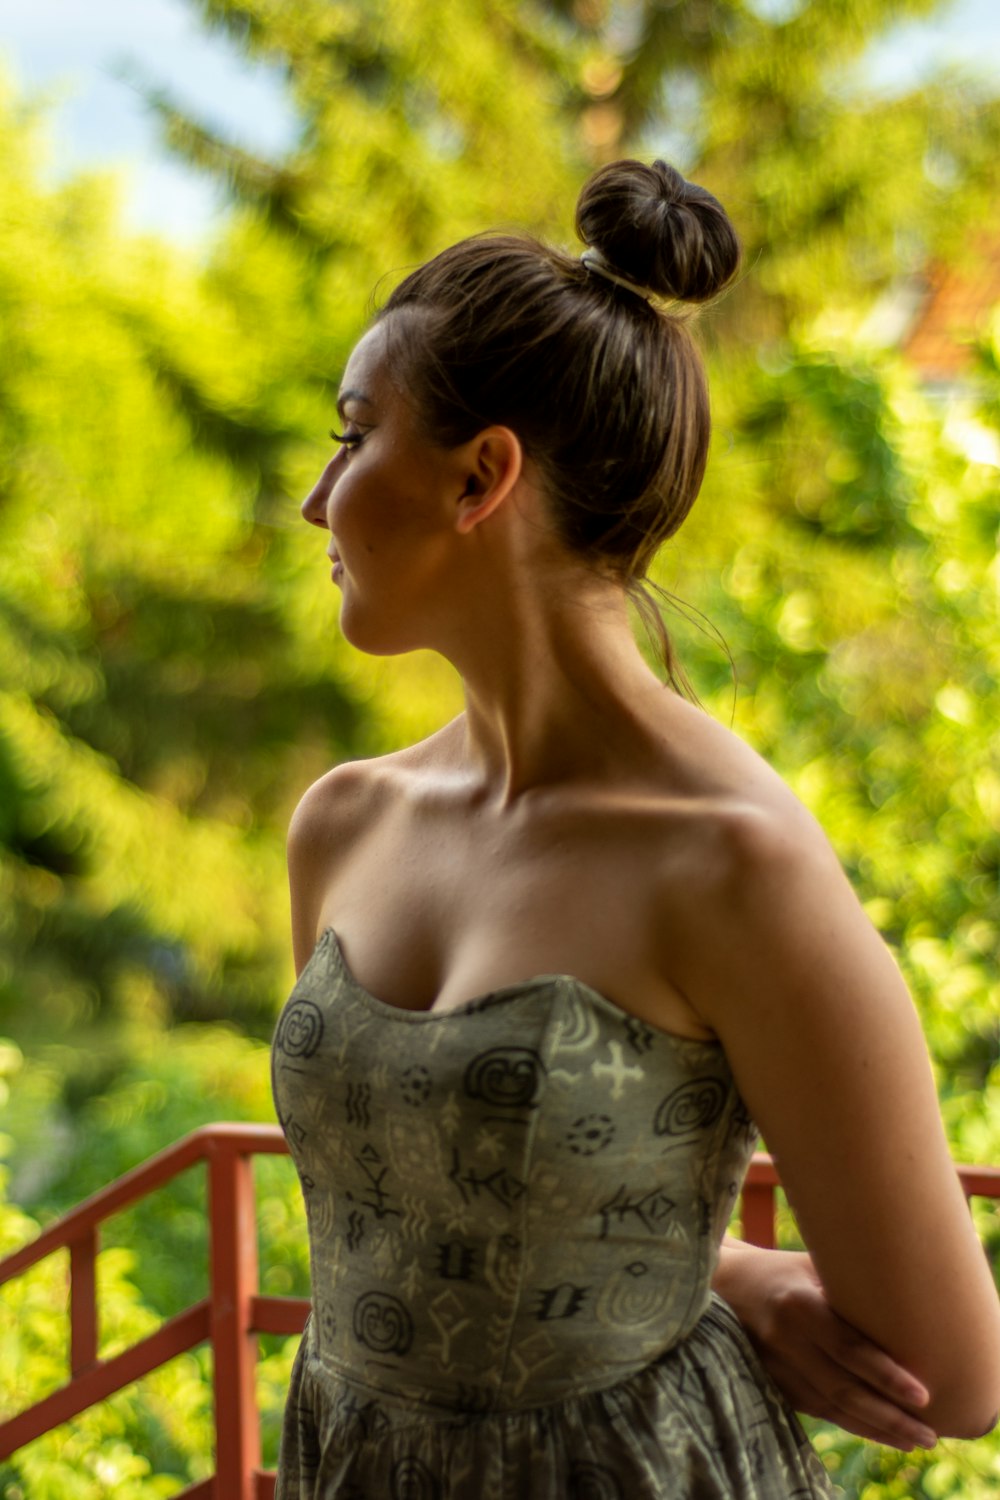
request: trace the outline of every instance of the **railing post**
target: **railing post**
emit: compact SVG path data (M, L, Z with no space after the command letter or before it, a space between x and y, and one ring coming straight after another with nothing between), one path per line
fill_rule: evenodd
M96 1267L99 1240L96 1226L85 1231L70 1242L70 1369L73 1376L81 1375L96 1364L98 1356L98 1321Z
M748 1243L766 1248L775 1248L775 1186L769 1181L754 1181L747 1179L742 1189L740 1212L743 1239Z
M215 1500L254 1500L254 1477L261 1461L259 1427L255 1389L257 1337L250 1332L252 1301L258 1286L257 1232L251 1158L233 1144L212 1141L208 1154L212 1328L216 1436L217 1440Z

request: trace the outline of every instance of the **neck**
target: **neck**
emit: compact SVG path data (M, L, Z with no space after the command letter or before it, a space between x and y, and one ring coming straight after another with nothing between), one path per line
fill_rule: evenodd
M619 776L623 761L641 764L662 736L662 708L672 695L646 664L633 638L623 591L618 586L587 575L568 588L505 594L502 610L489 609L490 621L470 622L459 646L447 653L463 677L465 693L464 748L486 795L503 806L528 791L574 780Z

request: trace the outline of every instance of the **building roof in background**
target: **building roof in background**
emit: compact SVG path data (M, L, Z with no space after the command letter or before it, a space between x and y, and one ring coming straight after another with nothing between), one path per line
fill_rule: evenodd
M1000 229L975 238L960 259L952 264L932 267L926 276L925 292L909 328L902 339L902 351L924 380L937 383L958 381L971 371L974 360L973 342L987 334L990 318L1000 303Z

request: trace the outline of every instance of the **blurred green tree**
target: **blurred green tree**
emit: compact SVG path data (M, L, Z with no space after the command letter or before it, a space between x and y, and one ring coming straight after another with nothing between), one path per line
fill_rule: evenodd
M1000 1161L996 957L1000 927L1000 789L994 732L1000 709L996 469L970 460L904 364L878 344L879 302L933 254L956 257L969 227L989 215L1000 119L997 101L949 79L889 98L865 86L864 49L891 24L935 9L933 0L663 3L659 0L294 0L198 0L201 17L284 71L302 123L297 144L278 162L254 156L150 84L150 99L174 148L229 187L234 208L202 265L147 242L122 242L108 185L91 179L43 192L30 120L9 95L0 106L5 173L0 192L0 496L5 524L0 567L0 1004L28 1059L9 1076L15 1198L46 1215L184 1129L225 1112L267 1114L264 1090L233 1091L239 1068L259 1078L259 1058L218 1026L200 1033L220 1071L202 1070L182 1021L230 1020L262 1033L287 980L282 830L298 791L336 759L378 751L427 731L459 703L452 675L433 660L363 661L337 639L329 581L295 507L322 462L336 383L378 282L467 232L510 224L570 242L574 190L590 164L627 152L664 154L719 194L744 230L747 276L700 325L712 368L718 438L704 496L656 576L714 623L732 650L738 693L724 651L677 618L681 654L705 703L769 755L822 820L913 984L936 1060L953 1147L963 1158ZM995 1492L996 1440L913 1462L820 1434L848 1494L972 1495ZM190 1255L197 1197L164 1214L139 1281L151 1307L169 1311L172 1266ZM980 398L995 422L1000 342L982 348ZM283 1268L301 1276L283 1196L274 1194ZM123 1226L121 1244L148 1245L149 1222Z

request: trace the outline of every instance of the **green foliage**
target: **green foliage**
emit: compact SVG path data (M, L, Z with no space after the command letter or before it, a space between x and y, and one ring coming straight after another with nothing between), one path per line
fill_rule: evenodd
M48 1212L61 1211L186 1132L219 1117L269 1119L268 1049L227 1029L190 1026L175 1031L166 1045L163 1035L136 1029L128 1064L109 1091L89 1099L62 1145L58 1170L47 1182ZM6 1497L52 1496L52 1500L96 1500L124 1494L137 1500L169 1495L209 1473L214 1434L211 1359L206 1349L183 1356L16 1454L0 1471L0 1487ZM204 1173L197 1167L106 1223L99 1262L100 1353L111 1356L206 1295L208 1279ZM60 1252L4 1288L0 1301L0 1410L19 1410L62 1384L67 1374L68 1320L65 1255ZM300 1188L289 1159L262 1157L256 1165L262 1292L275 1295L308 1296L308 1255ZM280 1422L296 1340L267 1340L257 1372L265 1462L275 1463ZM0 1256L33 1237L38 1227L21 1211L0 1201ZM15 1115L20 1107L23 1066L16 1048L8 1044L1 1055Z
M730 205L747 241L747 277L700 325L712 367L717 439L704 496L656 577L717 627L733 656L738 692L718 642L677 621L681 654L705 703L775 762L823 823L912 984L935 1059L950 1142L960 1159L1000 1162L997 954L1000 935L1000 652L997 469L968 457L969 423L1000 428L1000 336L980 349L979 384L962 409L937 406L872 338L879 298L936 252L954 257L991 202L1000 107L949 79L899 99L865 94L856 67L868 42L894 20L931 11L934 0L851 0L850 4L664 6L657 0L294 0L197 0L202 18L284 72L301 120L298 142L281 162L257 158L154 89L152 102L174 147L229 187L233 207L203 263L119 232L112 184L94 177L44 191L33 114L7 90L0 99L0 515L0 1018L0 1124L9 1134L12 1196L41 1223L191 1128L216 1118L271 1119L263 1038L289 979L281 851L286 820L300 790L336 760L389 748L431 730L460 702L452 672L430 658L366 661L337 638L330 587L296 507L322 462L335 385L379 281L467 232L512 223L570 242L574 191L589 164L630 150L669 154ZM169 1495L210 1468L210 1371L202 1350L19 1454L0 1474L10 1498ZM110 1224L102 1270L105 1346L137 1336L204 1293L204 1183L197 1171ZM986 1496L999 1488L1000 1445L995 1437L904 1458L820 1429L815 1439L847 1496ZM0 1325L0 1396L18 1406L60 1383L65 1349L63 1269L52 1261L5 1293ZM258 1164L264 1290L302 1294L309 1274L297 1184L286 1160ZM259 1371L268 1461L272 1461L293 1342L269 1341ZM0 1208L0 1253L34 1232L20 1208ZM979 1225L995 1259L1000 1253L999 1217L982 1210Z

